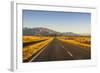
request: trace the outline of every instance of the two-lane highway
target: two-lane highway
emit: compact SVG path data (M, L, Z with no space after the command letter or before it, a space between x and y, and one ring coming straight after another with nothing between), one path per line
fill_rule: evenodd
M61 41L56 38L52 41L52 42L47 45L49 46L47 46L41 50L38 54L31 59L30 62L34 62L47 61L53 61L68 60L73 60L86 59L90 59L91 57L90 48L85 48L75 45L67 43L65 43ZM86 50L87 49L89 50Z

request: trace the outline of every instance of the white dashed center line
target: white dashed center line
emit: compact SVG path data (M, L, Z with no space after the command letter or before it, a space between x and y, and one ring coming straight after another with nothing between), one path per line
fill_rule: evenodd
M72 53L68 51L69 50L65 48L65 46L60 43L58 44L61 45L63 49L65 49L66 52L72 57L73 57Z
M73 57L72 52L71 54L68 50L67 52L68 54Z
M65 49L65 47L63 46L61 47Z
M71 56L73 57L72 53L70 52L66 49L65 48L62 44L62 48L64 48L67 53Z

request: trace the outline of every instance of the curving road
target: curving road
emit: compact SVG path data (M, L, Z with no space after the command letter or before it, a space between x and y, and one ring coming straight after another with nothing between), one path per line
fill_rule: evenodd
M91 57L91 52L90 48L84 48L80 46L75 45L67 43L65 43L56 38L53 40L53 41L46 46L33 57L30 61L30 62L34 62L47 61L53 61L68 60L77 60L86 59L90 59Z

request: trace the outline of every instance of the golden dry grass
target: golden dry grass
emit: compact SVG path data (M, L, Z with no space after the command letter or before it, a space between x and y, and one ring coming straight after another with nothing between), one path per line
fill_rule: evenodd
M36 38L37 40L43 40L43 39L47 39L47 40L29 46L27 46L23 48L23 61L26 60L37 52L53 40L53 37L43 37L41 38L41 37L36 37L36 36L27 36L27 37L24 37L24 42L26 42L26 39L25 38L31 38L29 39L31 41L30 39L32 39L33 41L36 41ZM27 42L30 42L27 40ZM34 40L33 39L34 39Z
M45 40L28 46L25 46L23 49L23 61L27 60L29 58L40 50L45 46L49 44L54 38L55 37L45 36L23 36L23 43L32 42L43 40ZM57 38L62 41L66 43L70 43L76 45L82 46L85 47L90 48L91 44L91 39L92 38L88 37L83 36L85 37L81 36L83 37L79 36L81 37L71 36L58 36Z
M46 40L50 38L51 37L48 37L44 36L46 37L42 36L23 36L23 43L30 42L38 41L42 40Z
M77 45L90 48L91 44L91 38L86 36L61 36L63 37L58 37L58 39L64 42L65 42Z

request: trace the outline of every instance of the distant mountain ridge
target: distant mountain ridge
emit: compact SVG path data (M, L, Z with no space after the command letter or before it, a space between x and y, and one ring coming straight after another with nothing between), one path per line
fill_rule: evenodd
M74 36L79 36L81 35L71 32L65 32L61 34L64 34L62 35Z
M23 28L23 35L31 35L29 36L36 35L56 35L54 36L58 35L62 35L73 36L79 36L81 35L71 32L65 32L63 33L52 30L47 28L42 27L38 27L36 28Z

